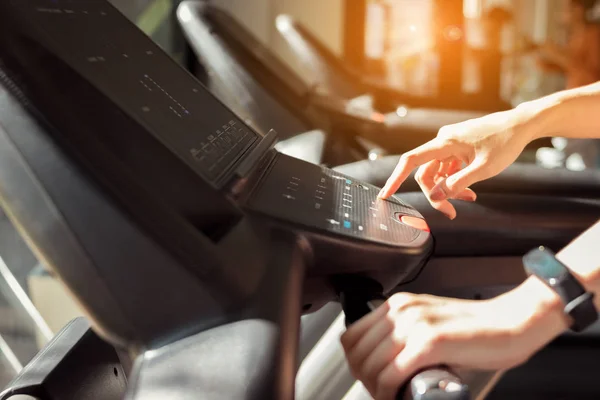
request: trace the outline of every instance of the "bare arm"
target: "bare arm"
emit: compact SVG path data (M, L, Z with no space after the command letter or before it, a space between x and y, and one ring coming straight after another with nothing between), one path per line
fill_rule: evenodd
M525 312L532 316L530 322L540 330L550 333L550 338L557 336L569 327L571 322L563 312L564 305L558 295L544 283L536 277L530 277L524 283L514 290L502 296L509 302L513 304L522 304ZM589 292L594 293L595 306L600 311L600 252L597 247L600 242L600 220L574 240L557 254L557 258L567 266ZM528 306L534 309L526 310Z
M600 81L592 84L555 93L545 97L519 105L516 110L520 120L524 121L522 132L532 139L546 137L561 136L569 138L600 138Z
M380 198L386 199L393 194L407 178L412 170L418 168L415 178L433 207L452 219L456 217L456 209L447 199L476 201L476 193L469 188L475 183L495 176L516 160L527 144L536 138L559 136L571 138L600 138L600 81L590 85L558 92L540 99L524 103L513 109L466 121L441 128L436 138L402 155L396 168L379 194Z

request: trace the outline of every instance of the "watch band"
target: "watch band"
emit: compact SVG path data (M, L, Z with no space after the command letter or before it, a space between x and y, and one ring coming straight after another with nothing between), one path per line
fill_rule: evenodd
M535 275L556 292L562 300L565 306L563 311L570 316L574 322L571 328L572 331L579 332L584 330L592 324L598 319L598 312L595 306L593 293L587 292L584 287L565 265L558 260L553 252L542 246L529 251L523 258L523 261L526 272L530 275Z

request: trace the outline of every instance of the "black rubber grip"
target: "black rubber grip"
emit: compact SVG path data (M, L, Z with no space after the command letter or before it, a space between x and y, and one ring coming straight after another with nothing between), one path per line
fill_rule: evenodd
M400 388L396 397L397 400L471 400L470 388L463 383L459 377L448 368L441 366L421 371L411 378L404 386ZM342 307L346 316L346 326L349 326L377 308L387 300L386 296L382 294L380 286L366 278L340 279L335 282Z

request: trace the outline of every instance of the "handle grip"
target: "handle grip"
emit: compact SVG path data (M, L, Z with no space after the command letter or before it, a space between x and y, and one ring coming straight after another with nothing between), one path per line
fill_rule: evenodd
M462 382L460 378L446 367L438 366L418 372L401 387L396 396L396 400L471 400L471 394L468 386ZM369 285L366 280L362 285L342 285L338 290L342 307L346 316L346 326L350 325L377 308L387 300L387 296L383 295L376 285Z
M471 398L469 387L461 381L461 379L448 368L444 366L438 366L419 372L412 377L404 386L400 388L396 397L397 400L470 400ZM372 311L384 303L384 296L367 302L368 309Z
M401 389L396 397L397 400L470 400L471 398L469 387L463 383L456 375L447 368L442 366L421 371L411 378L409 382Z

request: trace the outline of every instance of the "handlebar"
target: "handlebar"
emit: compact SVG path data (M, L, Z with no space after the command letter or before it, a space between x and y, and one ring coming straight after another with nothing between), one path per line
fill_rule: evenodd
M397 400L471 400L470 391L468 385L464 384L458 376L447 367L443 366L438 366L419 372L412 377L404 386L400 388L396 397ZM379 298L368 302L367 305L370 311L374 311L378 307L384 303L387 299Z
M396 396L396 400L472 400L470 388L449 368L445 366L437 366L419 372L409 379L405 385L400 388ZM338 290L342 307L346 316L346 326L349 326L380 306L387 300L387 296L383 295L376 284L369 285L367 280L366 284L361 286L351 285L346 287L342 286Z

